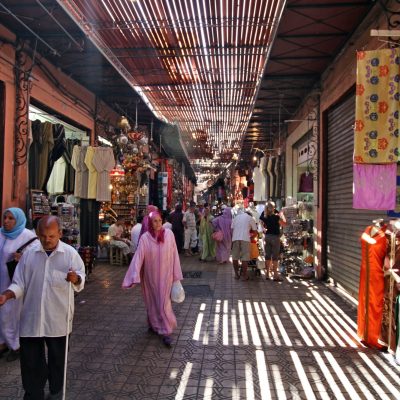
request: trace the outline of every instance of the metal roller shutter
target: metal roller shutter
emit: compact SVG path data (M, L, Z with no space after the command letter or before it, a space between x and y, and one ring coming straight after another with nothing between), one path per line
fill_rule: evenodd
M359 275L361 255L359 239L366 226L370 225L372 220L376 218L387 218L386 213L379 211L357 210L352 208L353 173L352 164L354 143L353 132L353 127L355 116L355 99L354 94L328 112L327 170L327 236L326 245L328 274L335 282L339 284L353 296L357 297L358 293Z

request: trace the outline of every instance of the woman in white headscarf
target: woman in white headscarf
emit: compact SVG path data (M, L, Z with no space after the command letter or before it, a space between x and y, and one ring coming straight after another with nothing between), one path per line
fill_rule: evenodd
M2 226L0 230L0 294L9 287L11 280L6 263L14 259L18 261L21 255L16 251L21 247L36 237L33 232L25 228L26 222L26 218L24 212L18 208L9 208L4 211L3 215ZM15 361L19 356L19 325L20 313L22 305L22 299L14 300L8 302L0 308L0 357L7 353L6 361Z

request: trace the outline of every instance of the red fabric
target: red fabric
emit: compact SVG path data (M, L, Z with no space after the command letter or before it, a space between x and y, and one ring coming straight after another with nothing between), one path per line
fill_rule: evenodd
M385 227L379 230L375 235L371 236L371 232L372 226L368 226L361 237L361 247L362 253L360 277L359 290L359 299L357 323L358 325L357 333L363 343L369 346L380 349L382 346L378 342L380 334L382 321L384 300L384 274L383 270L384 260L387 249L387 242L384 231Z

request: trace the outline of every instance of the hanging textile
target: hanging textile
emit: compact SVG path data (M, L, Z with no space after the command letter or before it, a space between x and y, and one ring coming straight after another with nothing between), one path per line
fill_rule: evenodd
M32 122L31 127L32 137L32 141L31 145L29 149L29 189L39 189L39 170L40 150L42 145L42 141L41 120L36 120Z
M368 226L362 235L361 240L361 265L359 289L359 298L357 324L357 334L363 343L372 347L378 348L382 348L378 341L381 331L381 327L383 311L384 289L384 274L383 269L384 261L387 249L387 240L384 231L386 227L380 228L373 226Z
M368 164L353 164L353 208L359 209L380 210L391 210L395 209L396 203L396 182L397 164L384 164L380 165Z
M74 146L80 142L76 140L67 139L64 150L63 156L66 161L66 165L64 185L64 193L73 193L75 185L75 171L72 165L72 158L73 150Z
M270 158L265 158L264 168L265 182L265 192L264 197L266 201L270 198L270 176L268 172L269 167L271 158L269 157Z
M71 160L71 164L75 171L74 193L75 198L76 197L81 197L81 185L82 179L81 166L80 159L81 151L81 147L77 145L74 145Z
M95 152L95 148L91 146L89 146L86 153L85 160L84 160L86 165L88 169L88 199L96 199L97 191L97 175L98 175L97 171L92 162Z
M312 193L314 190L314 178L313 174L308 171L305 172L300 175L299 193L300 192Z
M38 176L37 189L43 189L46 179L48 170L49 158L51 152L54 146L53 131L53 126L50 122L46 122L41 125L40 132L41 138L41 144L39 154L38 164L34 167L38 169Z
M274 196L275 198L279 198L280 196L279 189L278 191L279 184L278 186L279 175L279 171L280 167L279 163L280 163L279 157L276 157L275 159L276 161L274 167L275 184L274 185Z
M57 160L59 160L62 156L64 152L65 146L65 130L63 124L56 124L52 126L53 146L50 151L48 157L48 161L47 172L45 180L42 189L45 190L49 179L53 169L53 167Z
M112 148L108 147L95 147L95 153L92 160L92 164L96 169L98 173L97 182L97 186L96 201L105 201L110 202L111 200L110 177L109 174L115 165L115 161L113 152Z
M81 174L81 186L80 197L86 199L88 198L88 193L89 175L89 171L87 166L85 162L88 146L81 146L81 150L79 159Z
M396 349L397 340L396 342L396 301L399 294L395 280L391 272L392 270L397 271L400 267L400 254L399 235L394 232L386 232L389 245L387 253L390 256L385 258L384 277L384 300L382 322L379 344L394 353Z
M399 132L399 104L400 50L396 48L357 52L356 112L356 117L354 129L354 162L376 164L398 162Z
M67 166L64 157L60 157L54 164L49 178L46 187L47 192L50 194L60 194L64 193L64 185L66 166Z
M80 242L81 246L92 246L97 247L98 242L99 226L99 215L100 203L94 200L81 199L80 204Z

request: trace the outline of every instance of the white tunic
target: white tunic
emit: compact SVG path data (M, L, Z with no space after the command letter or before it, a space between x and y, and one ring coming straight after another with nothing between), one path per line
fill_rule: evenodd
M14 292L17 299L23 299L20 323L20 337L55 337L66 336L67 330L67 323L68 305L70 305L70 317L69 334L72 330L72 323L74 311L74 291L78 292L83 289L85 280L85 268L81 258L75 249L71 246L59 241L56 249L48 256L39 241L24 253L16 269L12 283L8 289ZM65 279L70 268L74 270L83 279L79 285L72 285L71 295L68 299L69 284Z
M22 305L22 301L13 299L9 301L0 308L0 344L4 343L10 348L14 350L19 349L19 318ZM27 229L24 229L18 237L14 239L7 239L0 231L0 293L6 290L11 282L10 280L6 263L7 262L13 259L13 255L17 249L26 243L36 235L34 233ZM33 246L33 242L24 250L26 251Z
M112 148L108 147L95 147L95 153L92 160L92 164L96 169L98 173L97 180L97 188L96 201L111 201L110 179L109 172L113 169L115 165L115 161Z
M260 163L259 167L254 168L253 174L254 188L254 198L253 196L254 201L265 201L266 199L266 185L265 164L266 160L264 156L260 159Z
M238 240L250 242L250 230L257 230L256 222L253 217L252 217L246 213L242 213L237 215L232 221L231 228L232 226L232 242Z

